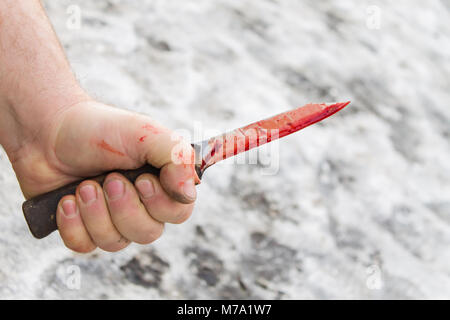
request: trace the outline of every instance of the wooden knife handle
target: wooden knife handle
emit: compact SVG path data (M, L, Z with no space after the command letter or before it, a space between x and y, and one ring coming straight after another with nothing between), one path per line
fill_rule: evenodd
M56 211L60 199L66 195L75 194L76 188L83 180L80 180L41 195L35 197L24 202L22 207L24 215L30 230L34 237L40 239L45 237L57 229L56 218ZM159 169L147 164L137 169L131 170L114 170L114 172L120 173L133 183L134 183L137 177L144 173L150 173L159 176L160 169ZM104 174L94 177L88 179L97 181L101 186L109 172Z

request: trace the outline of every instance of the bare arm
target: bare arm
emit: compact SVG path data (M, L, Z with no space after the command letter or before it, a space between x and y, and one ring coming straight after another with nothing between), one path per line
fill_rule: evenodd
M66 107L89 98L78 84L72 72L62 49L39 1L1 0L0 5L0 106L1 110L0 125L0 142L11 156L29 139L31 139L51 115Z
M0 143L6 151L14 169L22 190L26 198L47 192L73 181L115 169L132 169L148 163L161 169L159 177L148 174L141 175L133 185L124 177L117 173L109 174L102 186L91 180L84 181L77 189L75 194L64 197L59 203L56 215L59 232L67 247L80 252L89 252L97 246L108 251L117 251L127 246L130 241L144 244L152 242L160 236L165 222L178 223L185 221L191 214L196 194L194 182L197 178L191 162L178 163L172 159L174 147L184 150L183 160L191 159L192 149L187 143L173 138L170 131L148 117L108 106L94 100L79 86L55 34L39 1L35 0L1 0L0 5Z

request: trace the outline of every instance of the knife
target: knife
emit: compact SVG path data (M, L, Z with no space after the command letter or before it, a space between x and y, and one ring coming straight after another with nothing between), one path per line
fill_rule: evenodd
M196 143L191 144L195 152L195 170L200 180L205 170L212 165L222 160L298 131L330 116L347 106L351 101L342 103L328 104L307 104L303 106L245 126L224 134ZM22 206L25 219L33 236L38 239L44 238L57 229L56 218L56 211L60 199L66 195L75 194L76 188L84 180L80 180L25 201ZM142 173L149 173L158 176L160 169L147 164L137 169L131 170L113 170L123 175L133 183ZM109 172L89 179L97 182L102 185Z

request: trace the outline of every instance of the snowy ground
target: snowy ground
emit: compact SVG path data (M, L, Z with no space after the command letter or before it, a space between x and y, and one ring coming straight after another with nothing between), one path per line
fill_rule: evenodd
M332 118L282 140L275 148L279 169L275 175L269 175L263 165L240 165L228 160L209 169L203 179L193 217L185 224L167 226L164 236L152 246L133 245L123 252L113 254L97 251L88 255L75 254L64 248L57 233L39 242L30 235L20 210L23 199L5 154L0 151L0 223L3 227L0 243L0 298L139 298L278 298L282 299L383 298L450 298L450 23L450 1L368 1L218 0L90 1L45 1L48 12L76 73L85 88L103 102L148 114L169 127L192 130L200 125L205 130L228 130L308 102L353 101L349 107ZM79 29L75 20L78 7L82 18Z

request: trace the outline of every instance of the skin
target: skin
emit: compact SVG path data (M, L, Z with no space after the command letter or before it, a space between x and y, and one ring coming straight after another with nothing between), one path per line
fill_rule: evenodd
M91 180L84 180L76 190L76 194L65 196L60 202L56 213L58 229L64 244L72 250L83 253L90 252L97 247L112 252L124 249L131 241L142 244L148 244L159 238L163 232L164 223L181 223L188 219L192 212L196 195L195 182L197 178L191 164L173 157L173 150L183 150L184 159L191 159L192 149L188 143L173 137L172 132L147 116L126 111L106 105L93 99L81 88L72 72L59 42L39 1L35 0L1 0L0 5L0 141L10 160L25 198L30 198L80 179L116 169L133 169L148 163L161 169L160 177L143 173L134 184L118 173L110 173L102 186Z

